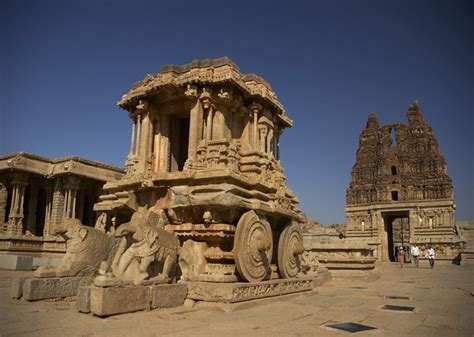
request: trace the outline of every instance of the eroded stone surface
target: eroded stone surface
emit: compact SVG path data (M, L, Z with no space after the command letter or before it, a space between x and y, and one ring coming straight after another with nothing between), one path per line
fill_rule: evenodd
M84 313L89 313L91 310L91 303L90 305L91 297L91 286L79 286L78 289L76 299L76 307L77 311Z
M179 283L181 284L176 284L154 285L150 286L151 290L151 309L162 308L177 307L175 306L183 305L187 296L188 288L186 283Z
M0 255L0 269L13 270L31 270L33 265L33 257L29 256L7 255Z
M23 283L23 297L25 300L32 301L46 299L61 298L75 296L79 287L85 285L89 285L92 281L92 277L59 277L55 278L26 278Z
M293 293L312 290L314 287L314 277L304 277L304 278L264 281L256 283L222 283L200 282L188 282L188 298L195 300L214 302L238 302Z
M150 300L151 288L147 286L125 286L119 287L91 287L91 311L94 315L101 316L108 316L121 313L124 313L150 309L151 302Z

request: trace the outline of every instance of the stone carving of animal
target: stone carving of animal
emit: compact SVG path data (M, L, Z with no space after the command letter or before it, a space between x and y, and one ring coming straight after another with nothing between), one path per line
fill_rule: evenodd
M130 222L120 225L115 232L115 237L122 237L121 241L113 259L111 266L106 263L102 264L100 272L101 276L96 279L95 283L99 285L126 283L141 284L144 280L148 279L153 282L168 282L174 278L177 265L177 258L179 246L179 241L175 234L148 224L146 224L145 218L139 214L135 214L132 218Z
M66 239L66 252L61 262L58 266L54 267L47 266L38 268L33 275L37 277L62 277L85 276L94 276L98 270L101 262L108 259L113 250L113 240L103 232L91 227L84 226L79 219L66 218L53 229L53 234L58 234L62 236Z

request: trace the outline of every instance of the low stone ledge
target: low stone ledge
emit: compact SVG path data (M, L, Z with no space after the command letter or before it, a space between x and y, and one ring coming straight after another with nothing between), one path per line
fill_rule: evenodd
M33 257L31 256L8 255L0 255L0 269L9 270L32 270L33 262Z
M187 284L181 283L179 284L168 284L156 285L150 286L151 290L151 309L160 308L177 307L175 306L183 305L188 293L188 289Z
M61 298L76 296L79 286L88 285L92 282L92 277L57 277L55 278L27 278L23 280L22 294L24 299L31 301L46 299ZM12 286L12 290L16 286L14 281Z
M231 303L251 300L287 294L312 290L314 286L315 277L302 277L304 278L282 279L249 283L225 283L203 282L188 282L188 299L212 302L220 302Z
M88 312L101 317L124 313L161 308L166 308L179 306L184 304L188 291L188 286L184 283L178 284L132 285L105 287L92 286L88 287L82 287L79 292L77 306L78 311L87 313ZM88 296L90 298L89 302L90 308L87 307Z
M474 250L468 250L470 251L465 250L465 251L460 252L460 265L463 266L474 266Z
M372 282L380 278L381 274L378 270L374 269L369 270L343 269L332 269L331 272L332 279L337 280L353 281L357 281Z
M91 311L94 315L101 316L108 316L116 314L125 313L143 310L151 310L151 286L131 286L101 287L92 286L91 289L90 299Z

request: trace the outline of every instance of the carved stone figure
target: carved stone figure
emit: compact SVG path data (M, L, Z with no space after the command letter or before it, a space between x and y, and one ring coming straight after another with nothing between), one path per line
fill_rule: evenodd
M137 212L137 216L127 223L120 225L115 232L115 237L121 237L121 240L111 265L104 263L101 268L100 275L96 280L95 284L104 286L123 283L125 284L132 283L137 285L148 279L154 283L170 282L174 279L176 270L179 242L175 234L162 229L144 223L146 219Z
M314 254L311 253L307 251L305 251L301 256L301 270L304 274L311 275L316 275L317 273L317 269L319 266L319 262Z
M67 241L67 246L66 253L63 258L61 264L55 267L43 266L38 268L33 275L37 277L55 277L78 276L94 276L99 268L101 261L107 260L109 256L109 252L113 251L113 244L110 238L101 231L87 226L82 225L81 221L77 219L66 218L53 229L53 234L58 234L64 237Z

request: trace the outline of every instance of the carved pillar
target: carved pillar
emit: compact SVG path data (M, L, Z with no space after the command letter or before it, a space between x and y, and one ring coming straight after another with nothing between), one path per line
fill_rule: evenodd
M206 140L208 141L212 140L213 121L213 116L214 112L212 107L209 107L208 111L206 127Z
M258 112L257 108L252 110L253 114L253 130L254 146L254 150L257 150L258 148L258 140L259 136L258 131Z
M50 231L54 225L58 224L62 221L63 215L64 206L65 198L65 194L62 179L58 177L55 182L53 191L52 200L51 212L50 225Z
M44 185L46 193L45 217L44 221L43 232L43 236L49 236L50 234L50 226L52 215L52 210L53 190L53 186L51 182L47 181Z
M162 135L161 126L161 121L162 117L160 113L156 113L154 120L154 140L153 138L154 144L153 148L154 150L153 156L154 160L153 167L154 167L154 171L157 172L160 170L160 156L162 155L161 142Z
M20 173L14 173L13 180L11 181L12 189L12 198L7 229L7 233L11 235L16 235L21 236L23 228L24 208L24 198L25 188L27 184L27 175Z
M261 126L259 126L259 140L258 145L259 143L259 148L258 150L263 153L266 153L267 135L267 128L263 125Z
M142 121L141 122L142 116L138 114L137 115L137 134L135 150L135 156L139 156L140 146L141 133L141 129Z
M135 153L135 139L136 125L136 121L137 123L135 116L131 116L132 120L132 131L131 138L129 156L128 154L129 159L133 157Z
M271 128L268 132L267 141L267 145L268 153L269 153L271 157L274 157L274 150L273 131Z
M250 107L252 114L253 123L252 127L253 133L252 131L253 141L253 150L258 152L259 148L259 142L258 121L258 115L261 110L262 110L262 106L261 105L257 103L253 103Z
M188 149L188 160L192 165L196 160L196 152L202 132L203 117L202 104L200 99L196 99L196 103L190 112L189 136Z
M8 190L6 184L0 181L0 233L4 231L6 213L6 209L8 194Z
M63 212L63 218L76 218L76 212L77 192L79 188L79 184L80 178L75 176L68 176L66 179L66 183L64 187L65 189L65 196Z
M280 145L279 141L280 137L280 132L277 132L276 137L275 143L276 149L275 148L276 158L278 160L280 160Z
M37 207L39 186L36 184L30 184L30 193L29 204L27 205L28 209L28 214L25 233L27 235L36 235L36 211Z

